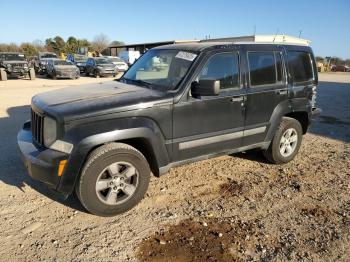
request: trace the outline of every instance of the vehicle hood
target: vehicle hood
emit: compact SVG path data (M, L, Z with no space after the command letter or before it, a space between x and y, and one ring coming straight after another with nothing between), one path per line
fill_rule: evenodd
M146 108L152 106L152 102L162 102L164 99L169 100L173 97L167 97L166 92L158 91L135 85L126 84L116 81L109 81L109 82L89 84L78 86L73 86L36 95L32 99L32 105L33 109L45 114L48 114L62 121L67 122L96 116Z
M3 61L3 64L28 64L28 62L26 61L16 60L12 60L10 61Z

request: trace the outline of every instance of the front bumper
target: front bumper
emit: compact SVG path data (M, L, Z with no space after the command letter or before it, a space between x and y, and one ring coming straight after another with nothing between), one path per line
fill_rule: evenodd
M69 71L65 72L56 71L56 77L59 78L76 78L76 77L80 75L78 73L74 71L70 72Z
M322 111L322 109L314 107L314 109L313 107L311 112L312 116L314 116L320 114Z
M105 76L114 75L116 74L115 69L99 69L99 73L101 76Z
M30 128L30 122L26 122L22 130L18 134L17 138L18 144L21 154L22 159L30 176L35 180L42 182L56 190L60 182L60 178L58 175L58 170L59 162L70 157L67 154L53 150L39 147L35 145L32 138L32 134Z

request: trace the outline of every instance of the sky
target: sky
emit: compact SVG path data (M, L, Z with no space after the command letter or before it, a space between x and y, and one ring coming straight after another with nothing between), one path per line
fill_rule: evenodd
M301 37L311 40L311 45L316 55L325 56L336 56L344 58L350 58L350 0L344 0L259 0L247 0L243 1L217 0L213 1L205 0L192 1L188 0L160 0L148 1L134 0L130 1L96 0L47 0L43 1L35 0L18 0L14 1L0 0L1 25L0 30L0 43L13 43L30 42L38 39L43 41L47 38L59 35L66 39L70 36L92 40L97 35L102 33L108 36L111 41L118 40L127 43L139 43L159 41L187 39L203 39L210 34L211 38L247 35L258 34L285 34L295 36L299 36L301 30Z

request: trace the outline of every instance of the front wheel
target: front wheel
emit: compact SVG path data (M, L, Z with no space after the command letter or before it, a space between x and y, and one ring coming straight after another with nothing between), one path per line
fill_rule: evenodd
M4 68L0 68L0 80L3 81L7 81L7 73Z
M29 75L30 80L35 80L35 72L34 68L30 68L28 75Z
M56 80L57 78L56 72L54 71L53 71L51 76L53 80Z
M269 147L267 150L263 152L265 157L271 162L277 164L287 163L293 159L298 152L301 144L303 134L302 129L300 122L295 119L287 117L283 117L279 127L278 127Z
M137 205L142 199L148 188L150 177L150 168L148 163L144 156L136 149L126 144L118 143L111 143L100 147L91 153L82 171L80 178L75 187L75 192L81 203L87 210L93 214L101 216L113 216L127 211Z
M94 76L95 78L99 78L100 76L99 72L96 70L94 72Z

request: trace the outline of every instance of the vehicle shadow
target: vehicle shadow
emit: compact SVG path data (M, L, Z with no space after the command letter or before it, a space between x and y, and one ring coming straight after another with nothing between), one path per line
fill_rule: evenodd
M0 118L0 138L1 136L0 145L1 150L0 159L0 181L10 186L14 186L24 193L24 188L26 185L32 188L38 192L53 200L71 208L84 212L86 212L79 202L72 196L66 199L45 186L44 184L34 180L28 175L24 165L22 162L17 144L17 132L21 129L23 124L30 117L30 106L10 107L7 111L8 116Z
M256 162L267 164L271 164L271 162L270 162L264 157L262 152L260 151L262 150L249 150L245 152L235 153L230 155L231 157L235 157L247 160L250 160Z
M349 133L350 125L350 83L346 83L328 82L320 81L317 91L316 105L323 110L318 116L316 116L308 132L349 143L350 141L350 131Z

